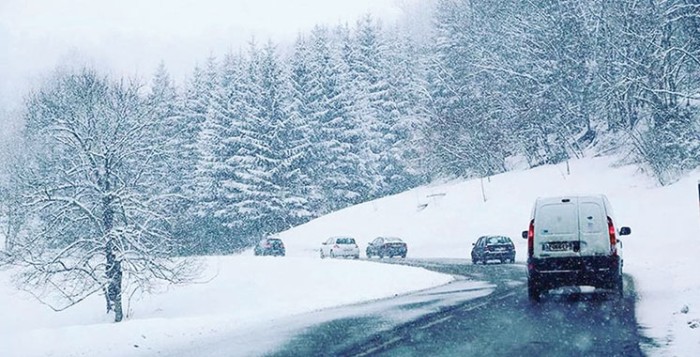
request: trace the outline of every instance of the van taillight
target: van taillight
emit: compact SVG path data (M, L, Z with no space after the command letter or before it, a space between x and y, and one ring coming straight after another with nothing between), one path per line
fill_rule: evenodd
M609 232L609 238L611 247L611 251L614 256L617 255L616 242L616 232L611 218L607 217Z
M530 223L528 231L528 256L531 257L534 255L534 218Z

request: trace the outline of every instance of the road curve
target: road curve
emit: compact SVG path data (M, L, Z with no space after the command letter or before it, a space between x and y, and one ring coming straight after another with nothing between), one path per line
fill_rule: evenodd
M623 300L597 292L581 292L574 289L554 292L535 305L527 300L525 267L518 264L504 264L473 265L466 260L385 260L391 263L406 264L463 277L450 287L419 292L400 297L343 308L342 313L330 314L328 319L298 317L316 323L305 327L268 355L275 356L325 355L332 356L627 356L643 356L640 344L642 340L634 314L636 298L633 281L629 276L625 276L625 292ZM481 285L468 285L475 280L487 282Z

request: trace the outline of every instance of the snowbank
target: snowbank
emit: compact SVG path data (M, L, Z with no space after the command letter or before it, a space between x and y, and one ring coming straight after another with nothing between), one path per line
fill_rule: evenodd
M128 320L117 324L111 322L111 317L101 313L104 309L104 300L97 296L67 311L55 313L26 294L13 289L8 282L10 271L0 272L0 354L6 356L148 356L189 344L199 339L215 337L255 327L275 319L329 307L388 297L407 292L448 283L453 277L409 267L348 260L322 260L318 258L283 258L234 256L208 258L210 282L170 288L165 292L134 297L129 305Z

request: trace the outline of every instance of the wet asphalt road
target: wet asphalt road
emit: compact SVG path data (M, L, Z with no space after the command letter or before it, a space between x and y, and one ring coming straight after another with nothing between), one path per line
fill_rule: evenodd
M636 356L644 355L639 344L643 342L634 314L636 297L633 282L629 276L625 276L625 292L623 300L602 292L572 290L553 292L536 305L527 300L525 266L517 264L503 264L473 265L466 260L386 260L390 262L424 267L431 270L455 275L462 278L449 286L343 308L342 312L330 313L318 312L315 318L306 318L308 326L301 329L268 355L273 356ZM474 285L473 280L485 281L489 284Z

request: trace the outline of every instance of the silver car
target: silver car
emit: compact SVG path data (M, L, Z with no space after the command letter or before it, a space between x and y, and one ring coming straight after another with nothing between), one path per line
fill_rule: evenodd
M340 236L336 237L332 237L322 243L320 250L320 258L331 257L331 258L338 257L351 257L355 259L359 259L359 248L354 238L345 236Z

